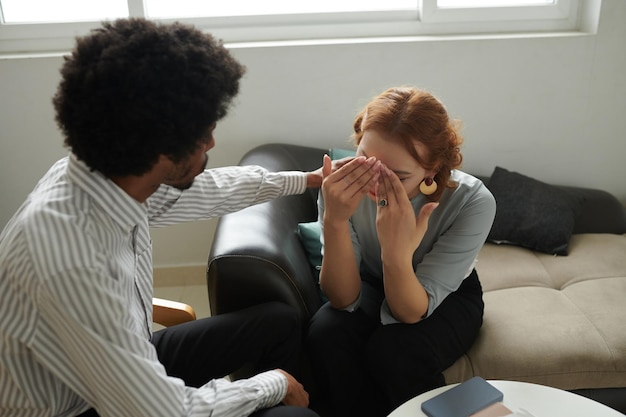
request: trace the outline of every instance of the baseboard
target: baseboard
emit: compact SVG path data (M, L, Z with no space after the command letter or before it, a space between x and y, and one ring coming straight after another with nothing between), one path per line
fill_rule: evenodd
M167 267L155 267L153 273L154 278L153 283L154 287L179 286L206 285L206 265L202 264L200 265L190 265Z

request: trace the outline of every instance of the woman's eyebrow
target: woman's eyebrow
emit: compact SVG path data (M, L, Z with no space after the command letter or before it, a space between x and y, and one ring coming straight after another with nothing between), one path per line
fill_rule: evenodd
M409 176L413 175L413 173L412 172L397 170L391 170L398 176L402 175ZM368 155L363 151L361 151L362 155L366 158L368 158Z

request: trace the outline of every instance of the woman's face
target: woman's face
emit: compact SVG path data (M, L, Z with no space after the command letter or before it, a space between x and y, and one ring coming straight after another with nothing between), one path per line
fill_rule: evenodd
M362 137L356 152L357 156L362 155L368 157L374 156L398 176L410 200L419 193L419 185L426 176L434 176L433 172L427 171L421 166L399 141L392 140L387 136L375 130L366 130ZM417 152L421 157L425 157L427 152L425 146L416 141L415 144ZM373 201L376 201L375 191L372 189L368 195Z

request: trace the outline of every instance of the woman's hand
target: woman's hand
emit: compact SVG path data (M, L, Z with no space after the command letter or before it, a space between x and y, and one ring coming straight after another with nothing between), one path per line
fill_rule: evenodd
M324 221L339 222L346 222L354 212L363 197L371 190L375 187L380 175L380 162L373 157L367 158L363 156L359 156L351 160L333 172L332 161L328 155L324 155L322 171L323 172L322 191L324 199Z
M320 284L329 301L334 308L341 309L353 303L359 295L361 283L359 272L356 265L349 227L349 218L355 211L363 197L375 187L380 174L379 169L381 165L375 158L356 157L333 172L330 156L325 154L323 164L323 177L322 190L324 201L323 228L324 238L324 256L320 273Z
M386 299L391 312L396 319L404 323L415 323L422 319L428 310L429 299L428 295L418 279L416 279L412 263L413 254L421 242L428 228L428 220L433 210L437 207L439 203L426 203L416 218L412 205L402 184L397 175L384 166L381 170L381 179L378 184L376 195L379 202L376 219L376 227L381 249L381 258L383 265L383 282ZM385 204L381 204L380 200L385 200Z
M378 204L376 223L378 236L382 251L381 256L383 261L399 262L412 259L413 254L421 242L427 230L429 216L439 204L431 202L426 204L422 207L418 216L416 217L406 191L397 175L386 167L382 167L380 179L377 186L376 193ZM380 200L385 200L386 204L381 206Z

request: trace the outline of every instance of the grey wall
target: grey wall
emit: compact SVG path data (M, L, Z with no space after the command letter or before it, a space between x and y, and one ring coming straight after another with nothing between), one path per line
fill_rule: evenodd
M256 47L232 44L232 51L248 70L232 111L216 130L217 147L210 152L211 166L236 164L244 153L253 147L266 142L290 142L322 147L347 146L352 120L356 111L375 94L393 85L414 85L430 90L446 104L450 113L464 121L464 170L488 176L497 165L552 183L600 188L610 191L626 204L626 136L626 24L626 0L603 0L597 35L502 38L407 39L390 42L372 42ZM0 59L0 188L2 195L0 210L0 226L4 225L41 176L54 161L66 153L53 119L51 99L59 79L60 56ZM215 221L154 231L155 265L201 264L206 261Z

